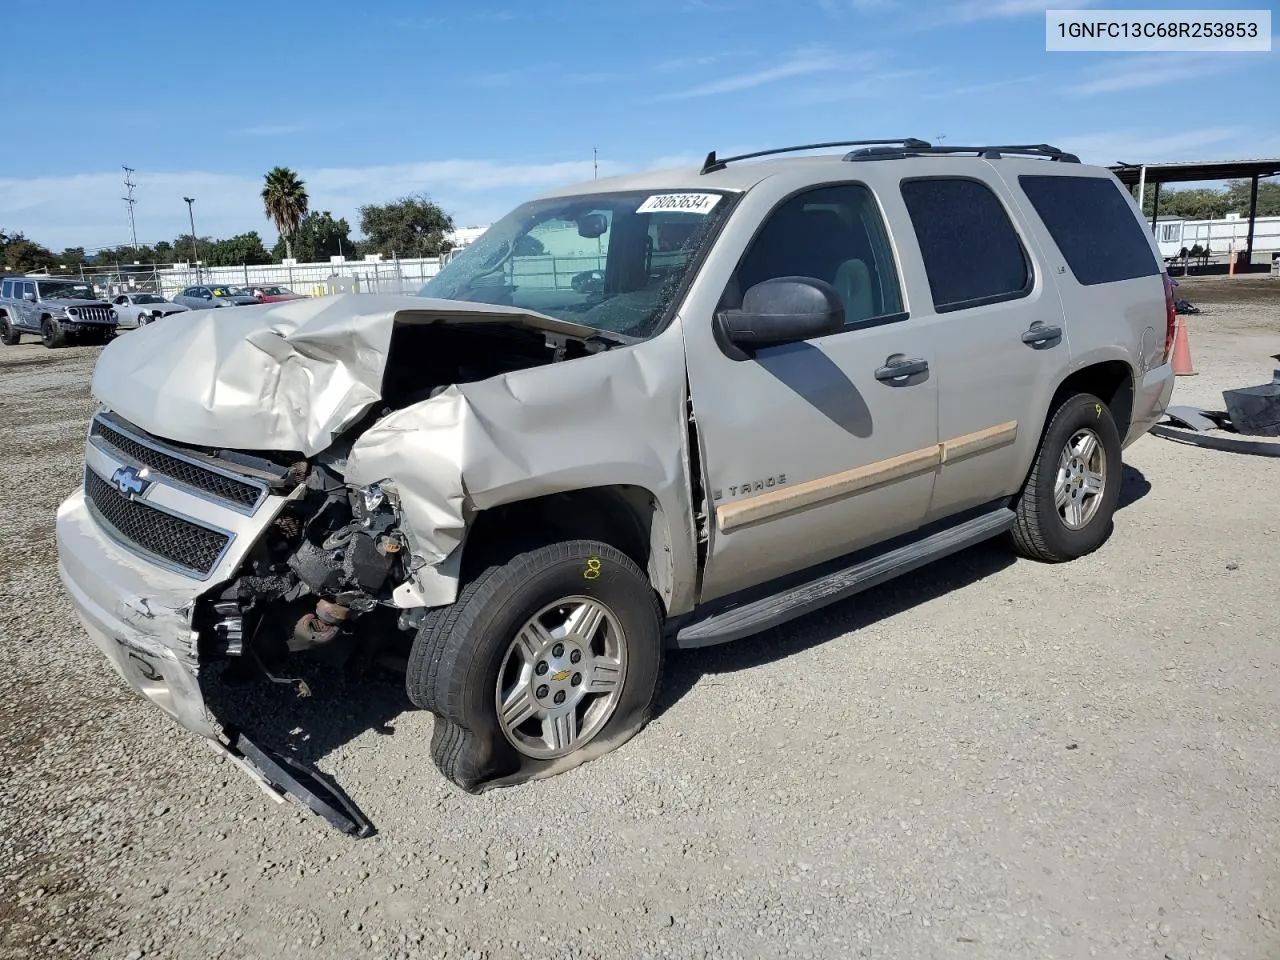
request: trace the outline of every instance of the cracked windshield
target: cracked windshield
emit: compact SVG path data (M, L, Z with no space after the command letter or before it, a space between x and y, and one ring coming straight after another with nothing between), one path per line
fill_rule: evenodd
M522 205L494 225L425 284L419 295L518 307L559 319L630 337L646 338L658 331L666 308L696 255L730 206L722 194L677 195L701 199L692 207L673 209L660 193L630 192L538 201Z

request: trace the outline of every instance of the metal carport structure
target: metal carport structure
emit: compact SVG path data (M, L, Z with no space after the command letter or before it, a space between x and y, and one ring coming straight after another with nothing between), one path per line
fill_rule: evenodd
M1176 183L1248 179L1251 183L1246 248L1244 255L1246 269L1251 269L1257 209L1258 186L1260 179L1280 175L1280 158L1223 161L1158 163L1144 164L1120 163L1109 168L1124 185L1131 188L1136 185L1139 189L1138 198L1139 207L1143 203L1146 183L1151 182L1155 187L1153 202L1152 230L1159 215L1160 188L1163 183Z

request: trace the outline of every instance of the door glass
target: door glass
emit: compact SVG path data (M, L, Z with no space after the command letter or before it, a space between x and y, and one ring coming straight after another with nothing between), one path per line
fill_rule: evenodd
M887 234L875 198L864 184L844 184L807 191L786 201L771 214L746 251L722 298L721 308L740 307L746 291L763 281L790 276L818 279L834 286L844 306L846 325L855 326L868 321L903 315L900 284Z
M957 177L908 180L901 183L901 192L918 239L936 312L947 312L1021 297L1031 293L1032 277L1028 259L1003 203L988 186L977 180Z

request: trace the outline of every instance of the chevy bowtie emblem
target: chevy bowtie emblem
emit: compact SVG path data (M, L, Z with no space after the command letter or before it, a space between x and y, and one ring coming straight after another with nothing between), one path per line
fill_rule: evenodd
M140 497L150 485L150 481L144 476L144 472L139 470L132 466L122 466L113 473L111 482L121 494L131 499Z

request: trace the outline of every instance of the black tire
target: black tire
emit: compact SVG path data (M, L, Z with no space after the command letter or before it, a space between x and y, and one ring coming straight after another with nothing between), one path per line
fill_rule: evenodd
M21 332L17 330L7 317L0 318L0 342L7 346L11 346L18 345L21 340Z
M1107 405L1095 395L1081 393L1069 396L1055 409L1045 429L1030 472L1015 505L1016 523L1011 533L1014 549L1022 556L1042 562L1057 563L1076 559L1097 550L1110 535L1121 486L1123 465L1120 435ZM1095 510L1083 525L1076 529L1069 526L1055 503L1055 487L1061 459L1069 441L1083 431L1090 431L1097 439L1105 459L1101 473L1104 479L1103 488Z
M51 349L65 347L68 342L68 334L65 326L55 318L46 317L42 320L41 327L42 344Z
M425 621L414 642L406 675L406 692L414 704L436 715L431 757L441 773L466 792L477 793L495 786L508 786L562 772L621 746L648 723L657 697L663 662L660 603L642 570L619 550L598 541L576 540L529 548L510 558L490 561L463 585L454 604ZM626 646L627 668L614 709L597 733L566 756L554 759L538 759L518 750L502 730L495 699L500 672L512 641L524 623L548 605L573 596L590 598L606 606L615 616Z

